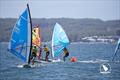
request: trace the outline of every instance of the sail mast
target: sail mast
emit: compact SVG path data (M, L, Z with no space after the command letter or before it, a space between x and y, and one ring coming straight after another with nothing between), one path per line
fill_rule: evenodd
M54 31L55 27L53 30L52 39L52 54L51 55L53 60L54 56Z
M29 4L27 4L28 11L29 15L30 25L31 30L30 28L31 36L30 34L31 38L31 40L30 43L31 41L30 46L30 51L29 55L28 64L30 64L30 58L32 50L32 23L30 11L29 6Z
M112 59L112 61L113 61L116 55L118 50L117 51L116 50Z

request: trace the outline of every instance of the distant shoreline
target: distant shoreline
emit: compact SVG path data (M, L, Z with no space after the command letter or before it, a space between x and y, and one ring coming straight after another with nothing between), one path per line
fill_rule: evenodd
M64 17L52 18L46 18L42 17L44 18L31 18L34 19L45 19L43 20L47 19L45 20L56 19L65 19L76 20L80 20L91 19L104 21L111 21L118 20L116 21L120 20L120 19L114 19L104 20L100 18L70 18ZM17 20L19 18L6 17L7 18L1 17L0 18L1 19L16 19Z
M39 25L41 30L40 33L41 37L41 41L45 41L43 42L50 41L52 39L52 35L54 26L56 22L60 24L65 31L67 35L70 40L70 42L80 42L78 41L87 42L97 42L95 41L99 42L104 41L113 42L107 39L114 39L115 41L119 38L114 37L117 36L119 36L120 38L120 20L112 20L104 21L100 19L88 18L73 19L71 18L52 18L48 19L44 18L40 19L36 18L33 18L32 21L33 25L32 25L33 27L37 25ZM16 22L17 18L16 19L10 18L4 18L6 19L0 18L0 30L1 34L0 38L0 42L4 41L7 42L9 41L13 28Z

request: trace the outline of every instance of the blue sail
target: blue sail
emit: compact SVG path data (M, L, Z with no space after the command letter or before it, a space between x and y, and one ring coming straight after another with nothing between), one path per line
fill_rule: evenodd
M57 57L64 47L67 47L70 42L65 32L60 24L56 23L54 27L54 29L52 39L52 55L53 57Z
M12 53L22 60L26 62L28 62L30 53L30 48L31 40L31 35L30 37L31 33L30 29L31 31L29 16L29 12L27 7L26 9L20 16L13 29L11 37L9 44L9 48L8 48L11 53Z
M115 51L115 54L119 48L120 50L120 39L119 38Z
M118 51L119 48L120 50L120 38L119 38L116 48L115 47L115 52L113 57L112 60L113 61Z

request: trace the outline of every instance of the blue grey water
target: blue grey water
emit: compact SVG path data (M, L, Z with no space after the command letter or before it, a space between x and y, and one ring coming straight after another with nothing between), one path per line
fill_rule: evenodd
M22 62L22 61L12 54L7 51L7 46L9 46L5 43L0 43L0 80L120 80L120 63L109 63L111 68L111 73L107 74L101 74L100 71L100 65L103 63L94 63L94 61L111 60L111 58L113 55L115 47L115 44L97 43L83 43L71 44L69 47L70 56L68 57L76 56L78 60L79 61L74 63L73 63L69 61L69 59L66 62L52 63L45 64L38 67L30 68L20 68L16 66L23 63ZM116 60L120 59L119 53L115 60ZM88 62L79 62L80 61L88 61ZM89 61L93 61L93 63L91 62L89 62Z

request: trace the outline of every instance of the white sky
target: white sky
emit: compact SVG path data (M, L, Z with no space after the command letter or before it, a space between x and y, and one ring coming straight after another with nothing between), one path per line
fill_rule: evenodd
M59 18L63 17L68 18L99 18L103 20L107 20L120 19L120 0L26 0L0 0L0 18L18 18L21 13L23 12L26 7L26 3L28 2L30 7L31 13L32 18Z

